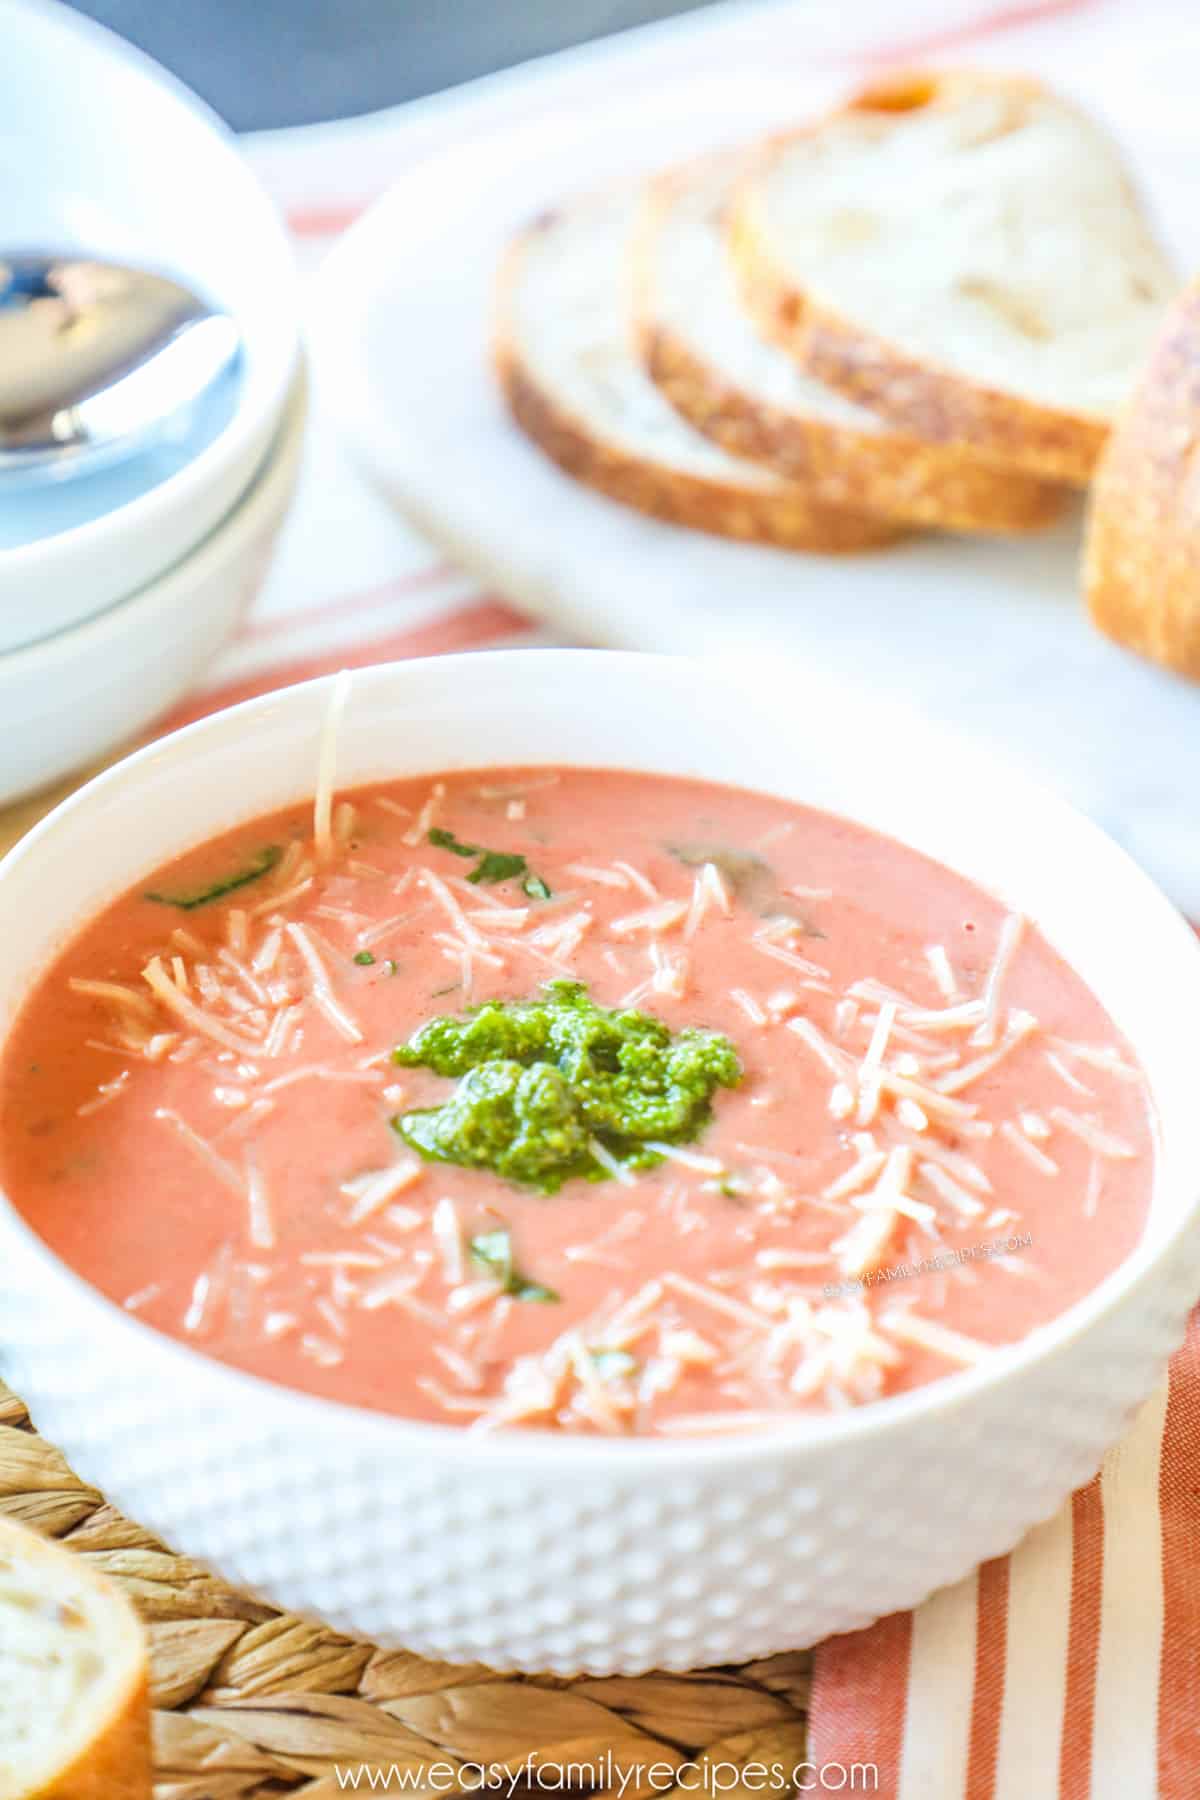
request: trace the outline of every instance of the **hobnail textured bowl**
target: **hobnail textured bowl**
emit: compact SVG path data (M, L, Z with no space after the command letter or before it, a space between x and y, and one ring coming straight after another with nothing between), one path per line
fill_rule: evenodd
M373 1415L289 1392L219 1365L150 1330L85 1286L0 1202L0 1369L82 1474L168 1542L278 1605L425 1655L516 1669L631 1673L753 1658L866 1624L1005 1551L1091 1473L1159 1376L1200 1286L1196 1247L1200 1145L1189 1025L1200 1007L1200 948L1174 910L1115 846L1061 803L921 726L804 677L706 671L686 661L536 650L391 665L355 675L338 751L341 783L480 764L573 762L703 775L774 791L858 817L961 869L1031 915L1097 992L1141 1059L1157 1106L1162 1137L1152 1213L1140 1246L1098 1289L1046 1328L944 1382L846 1414L723 1441L598 1441L521 1432L485 1436ZM120 890L196 840L310 793L328 681L278 693L202 723L127 760L61 807L0 865L0 1020L7 1020L67 931Z

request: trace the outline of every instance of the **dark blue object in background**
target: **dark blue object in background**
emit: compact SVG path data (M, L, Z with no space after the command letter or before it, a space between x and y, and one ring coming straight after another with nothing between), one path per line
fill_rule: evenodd
M703 0L418 0L132 0L81 0L76 7L136 43L192 87L238 130L308 123L369 111L412 99L549 52L694 9Z

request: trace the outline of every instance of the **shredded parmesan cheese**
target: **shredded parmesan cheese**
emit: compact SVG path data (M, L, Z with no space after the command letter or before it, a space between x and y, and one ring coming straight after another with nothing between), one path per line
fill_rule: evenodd
M847 1053L832 1044L808 1018L796 1017L787 1021L785 1028L801 1039L837 1079L844 1081L854 1075L854 1063Z
M844 1199L864 1188L878 1177L888 1160L886 1151L867 1149L843 1175L832 1182L823 1191L823 1197L831 1201Z
M464 1244L462 1228L454 1202L443 1195L434 1206L431 1223L432 1231L441 1260L443 1277L448 1284L455 1285L463 1280L465 1265Z
M1006 1120L1000 1124L1000 1134L1022 1157L1025 1161L1045 1175L1053 1176L1058 1174L1058 1165L1011 1121Z
M899 1308L886 1311L880 1318L880 1325L896 1339L929 1350L950 1360L967 1366L975 1364L988 1354L989 1346L908 1310Z
M635 1174L615 1158L599 1140L593 1137L589 1141L589 1151L596 1162L623 1185L632 1186L636 1184Z
M438 782L432 788L414 822L403 834L403 842L413 848L426 840L439 810L445 792L444 783Z
M1116 1049L1110 1046L1097 1046L1065 1040L1060 1037L1054 1037L1050 1040L1058 1051L1100 1071L1107 1073L1124 1082L1141 1082L1144 1078L1139 1070L1123 1061Z
M628 875L616 869L597 867L581 863L573 863L566 866L565 873L577 879L613 888L628 890L631 884Z
M765 1026L769 1023L768 1016L756 999L746 990L741 987L730 989L730 998L740 1007L752 1024L759 1026Z
M997 1047L979 1056L969 1063L937 1079L934 1084L941 1093L957 1093L991 1071L1037 1028L1037 1018L1026 1012L1015 1012L1010 1014L1006 1036Z
M284 929L301 954L311 976L313 1002L339 1034L349 1042L358 1043L363 1041L363 1032L334 994L328 973L309 932L304 926L289 922Z
M253 1040L227 1027L210 1012L197 1005L181 992L168 975L160 957L153 957L143 971L143 978L161 1004L193 1027L198 1032L239 1053L252 1052L260 1048Z
M106 1001L122 1012L132 1012L139 1018L150 1021L155 1017L153 1005L146 996L117 982L70 977L67 985L72 992Z
M355 1182L343 1184L342 1192L352 1198L354 1203L347 1216L346 1225L355 1226L375 1215L398 1194L405 1191L422 1177L424 1165L414 1156Z
M725 919L732 915L732 903L719 870L713 862L705 862L693 879L693 893L684 928L684 937L690 941L709 912L715 905Z
M210 1171L239 1197L245 1196L245 1182L240 1172L215 1150L213 1146L173 1109L158 1107L153 1116L169 1125L189 1146Z
M265 1179L258 1165L252 1145L245 1155L245 1187L248 1205L248 1233L251 1244L256 1248L266 1250L274 1249L277 1241Z
M1064 1107L1057 1106L1050 1109L1050 1118L1101 1156L1113 1160L1123 1160L1133 1158L1136 1154L1134 1147L1115 1134L1105 1130L1092 1119L1072 1112Z
M339 733L351 686L351 673L343 669L335 677L321 730L318 752L313 814L313 838L319 861L327 862L332 859L336 847L332 827L332 815Z
M984 1048L994 1043L1001 987L1024 930L1025 922L1023 915L1014 913L1007 915L1001 927L993 961L986 979L983 996L983 1016L971 1039L972 1043Z
M926 946L925 956L934 980L944 998L951 1003L959 998L960 991L956 977L947 952L942 944Z
M862 1214L858 1221L831 1246L844 1275L858 1280L878 1267L893 1238L900 1215L895 1207L879 1206Z
M921 1161L918 1165L918 1173L938 1195L964 1217L976 1217L984 1211L983 1204L963 1186L944 1168L934 1161Z
M898 1009L895 1002L888 1001L881 1006L866 1053L859 1066L857 1120L860 1126L869 1125L874 1118L878 1107L883 1059Z
M627 862L619 860L612 865L615 870L627 877L630 883L648 899L656 901L659 897L659 890L646 874Z
M659 902L648 909L624 916L611 922L609 929L612 934L621 937L644 931L657 934L668 930L679 924L688 913L688 902L668 900Z

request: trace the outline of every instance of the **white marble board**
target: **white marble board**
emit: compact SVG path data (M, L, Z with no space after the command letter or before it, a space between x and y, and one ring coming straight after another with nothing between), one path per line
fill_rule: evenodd
M1200 909L1200 690L1126 655L1090 630L1077 595L1078 517L1041 538L1008 543L923 536L886 551L846 559L793 555L734 544L645 520L569 482L522 439L503 412L486 362L491 275L505 236L523 219L578 187L788 120L830 91L828 81L799 96L795 75L740 74L691 76L673 87L627 83L590 106L539 104L522 122L472 133L416 164L334 251L315 292L314 329L324 388L364 468L435 542L495 588L584 640L628 648L797 658L839 680L853 680L968 731L1051 782L1121 840L1195 919ZM1133 154L1169 235L1185 258L1198 243L1190 136L1174 117L1157 137L1141 123ZM1082 70L1082 83L1120 129L1121 71Z

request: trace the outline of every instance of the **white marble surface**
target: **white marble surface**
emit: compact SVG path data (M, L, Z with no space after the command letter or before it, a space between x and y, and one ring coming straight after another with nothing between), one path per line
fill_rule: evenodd
M719 656L763 649L858 683L955 724L1034 770L1108 827L1192 916L1200 919L1200 691L1127 656L1090 631L1077 594L1078 520L1039 540L1007 544L928 538L852 560L794 556L729 544L647 521L569 483L518 436L502 412L485 361L491 269L512 224L577 186L798 114L845 80L828 70L799 81L794 66L773 74L757 48L742 66L695 71L665 89L661 78L625 79L558 110L541 82L538 103L520 117L464 133L460 116L453 145L417 161L333 253L317 286L314 328L327 391L361 463L428 535L479 576L566 629L600 643ZM1193 261L1200 239L1194 212L1193 106L1179 82L1200 47L1200 19L1175 14L1177 34L1125 33L1116 55L1112 8L1101 8L1082 37L1066 23L975 52L975 59L1038 67L1082 95L1116 127L1181 258Z

